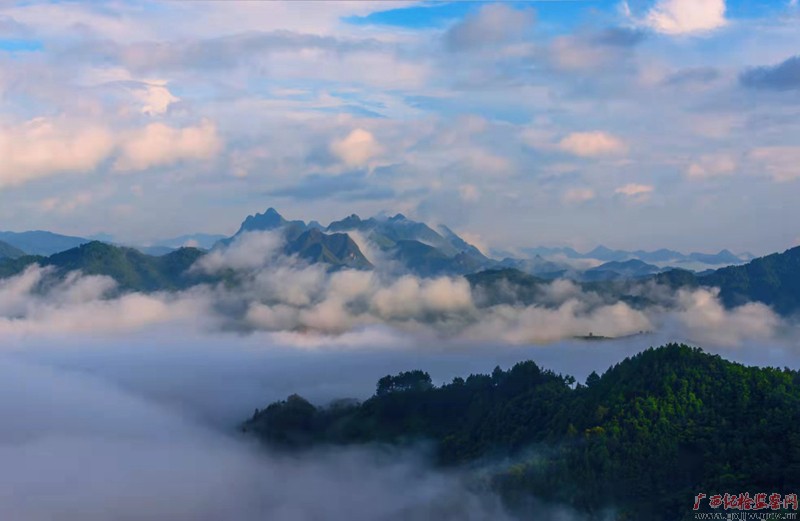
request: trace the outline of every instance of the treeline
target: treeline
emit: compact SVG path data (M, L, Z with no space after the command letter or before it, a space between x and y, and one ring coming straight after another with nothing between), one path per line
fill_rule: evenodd
M800 487L800 375L797 371L742 366L684 345L671 344L657 349L651 348L610 368L602 376L592 373L585 383L540 368L533 362L521 362L505 372L498 367L489 375L474 375L437 387L426 372L414 371L380 379L374 396L362 403L342 401L318 408L296 395L256 412L242 427L270 444L298 450L319 443L345 444L378 442L396 444L433 441L439 465L464 465L491 470L491 482L512 508L525 510L528 497L571 506L592 516L614 511L617 519L690 520L696 493L796 493Z

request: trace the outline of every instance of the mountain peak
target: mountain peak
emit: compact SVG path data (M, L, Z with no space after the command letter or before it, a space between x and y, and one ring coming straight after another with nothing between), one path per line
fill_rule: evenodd
M333 232L346 231L360 228L364 221L356 214L354 213L339 221L334 221L329 224L326 231Z
M258 213L254 215L249 215L241 225L240 232L244 231L261 230L269 230L277 228L285 224L286 221L274 208L270 207L263 213Z

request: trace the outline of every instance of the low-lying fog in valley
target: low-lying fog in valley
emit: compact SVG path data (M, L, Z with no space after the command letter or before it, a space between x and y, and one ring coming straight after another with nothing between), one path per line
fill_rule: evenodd
M111 278L74 274L58 280L50 270L36 266L0 283L0 332L4 340L0 363L0 461L0 517L4 520L191 520L250 519L293 520L503 519L507 514L474 473L433 470L424 447L400 450L381 447L323 448L301 455L274 454L239 433L236 427L256 409L295 392L321 405L339 397L368 398L380 377L409 369L428 370L436 383L529 359L544 367L576 376L579 380L649 346L674 340L695 343L731 359L758 365L799 365L793 327L761 303L725 310L712 290L677 291L655 286L644 288L658 304L638 310L620 302L610 303L566 280L553 281L537 305L485 304L461 277L423 279L385 269L373 271L330 270L279 254L280 236L273 233L245 234L227 250L211 252L192 269L215 273L232 267L247 275L240 287L202 285L185 291L147 294L117 292ZM542 519L574 519L572 512L542 509ZM625 338L600 341L575 339L590 334Z

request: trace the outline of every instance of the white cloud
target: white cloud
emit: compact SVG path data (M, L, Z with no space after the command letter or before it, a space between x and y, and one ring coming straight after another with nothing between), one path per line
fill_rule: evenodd
M721 176L732 174L737 168L737 164L734 158L726 154L715 154L713 155L704 155L687 167L686 174L689 178L696 179L700 179Z
M595 198L596 195L594 191L588 188L582 188L578 187L569 189L562 195L562 200L567 203L580 203L588 201Z
M365 166L374 158L383 152L383 148L369 131L359 128L352 130L345 138L334 140L330 147L331 151L342 161L349 167L361 167Z
M208 120L203 120L198 126L178 128L161 123L151 123L141 129L132 132L122 142L120 155L113 168L120 171L141 170L153 167L169 165L186 160L199 160L213 158L222 148L222 140L218 135L215 125Z
M719 289L680 290L677 295L677 302L680 309L676 315L695 341L709 344L735 346L746 340L760 340L773 336L780 322L778 316L767 306L761 303L753 302L731 309L725 309L719 300Z
M591 334L605 336L621 336L653 329L653 323L645 312L634 309L622 302L609 305L592 306L584 299L586 295L579 294L574 298L569 298L557 305L548 307L540 306L530 306L522 308L508 305L499 305L492 308L490 313L478 324L470 327L464 335L468 338L501 338L515 344L546 343L560 339Z
M388 286L380 289L376 292L372 300L372 307L379 316L402 320L414 318L420 318L427 313L443 313L463 311L472 309L473 305L469 283L464 279L454 279L443 277L435 279L422 280L411 276L405 276Z
M36 179L60 173L87 173L93 171L114 149L114 138L108 130L100 126L67 121L63 119L37 118L18 126L0 127L0 187L18 185Z
M777 182L786 182L795 180L800 178L800 147L794 146L771 146L755 148L749 154L749 158L753 163L754 170L760 170Z
M21 125L0 127L0 187L17 185L56 174L93 172L107 159L117 156L114 166L116 170L141 170L155 166L169 165L184 160L210 159L222 149L222 142L213 124L205 119L197 126L181 128L171 127L162 123L152 123L142 128L115 132L103 126L89 123L80 123L62 118L55 119L42 117L31 120ZM50 203L43 207L53 209L58 205L52 197ZM76 207L86 201L77 200L65 207Z
M634 183L630 183L620 187L615 190L615 193L623 195L630 197L645 196L652 193L654 191L654 187L651 185L646 185Z
M156 83L148 83L140 88L134 89L133 94L142 104L141 112L148 115L156 115L165 113L171 104L180 101L178 97L174 96L164 84Z
M70 273L62 280L55 278L53 269L33 265L19 275L0 281L0 331L4 334L21 334L44 333L53 334L74 333L121 334L159 323L178 323L194 320L204 315L208 320L207 300L191 292L183 295L130 293L107 299L117 285L111 278L103 276L82 276L77 272Z
M725 26L727 22L725 17L726 7L725 0L659 0L648 12L643 21L645 25L658 32L673 35L700 33L707 32Z
M564 151L577 156L584 157L615 156L622 155L627 152L627 146L623 140L611 134L600 131L593 131L589 132L580 132L572 133L564 137L558 144L559 148Z
M211 274L230 269L234 270L253 269L261 267L274 260L285 243L285 239L279 231L265 231L263 232L247 232L240 235L233 240L231 244L224 248L216 248L201 258L193 268Z

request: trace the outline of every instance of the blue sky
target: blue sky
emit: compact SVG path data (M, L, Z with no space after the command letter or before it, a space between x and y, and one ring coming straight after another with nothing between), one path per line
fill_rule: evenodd
M39 228L80 235L105 232L132 243L195 232L232 233L245 216L273 205L288 217L328 221L352 214L397 213L448 225L488 249L557 244L589 249L600 243L613 247L770 252L800 244L800 231L790 224L800 220L800 141L800 12L796 1L632 0L557 2L226 2L4 3L0 15L0 228L16 230Z
M0 39L0 51L9 53L20 52L26 52L39 51L43 50L42 42L35 40Z

